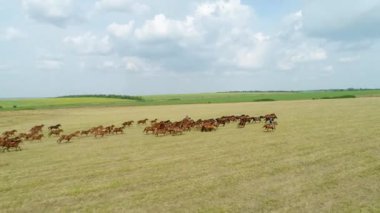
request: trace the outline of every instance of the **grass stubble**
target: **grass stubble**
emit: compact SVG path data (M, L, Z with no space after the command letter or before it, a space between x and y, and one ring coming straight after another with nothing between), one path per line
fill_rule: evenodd
M172 105L165 106L86 108L0 112L0 131L16 128L20 131L25 131L35 124L51 125L61 123L66 133L99 125L119 124L123 121L151 118L176 120L188 115L195 119L234 114L260 115L275 112L279 118L279 128L273 133L264 132L261 124L251 124L242 129L236 128L236 124L220 127L216 132L204 133L193 131L180 136L157 137L142 134L143 127L137 126L126 129L125 134L97 139L85 136L70 143L58 145L55 138L44 138L43 142L24 142L22 152L0 153L0 212L121 211L138 212L337 212L380 211L380 98L360 98L355 99L269 102L227 104Z

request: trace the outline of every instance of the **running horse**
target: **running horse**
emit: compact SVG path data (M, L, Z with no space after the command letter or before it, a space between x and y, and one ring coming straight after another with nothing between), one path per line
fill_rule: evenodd
M147 120L148 121L147 117L146 119L140 120L136 123L138 124L146 124Z
M61 124L56 124L58 125L53 125L48 127L49 130L59 129L61 126Z

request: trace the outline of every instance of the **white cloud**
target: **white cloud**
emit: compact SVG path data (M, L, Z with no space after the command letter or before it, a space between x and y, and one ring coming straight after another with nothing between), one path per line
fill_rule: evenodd
M81 21L80 17L75 11L72 0L58 0L60 1L54 0L22 0L22 6L27 15L31 18L37 21L52 24L59 27L63 27L70 23L75 23Z
M61 60L59 59L49 58L45 58L43 59L39 59L37 62L37 67L38 69L47 70L57 70L61 69L63 64Z
M108 69L112 69L112 70L120 68L119 67L119 65L113 61L104 61L102 64L101 68Z
M0 91L13 92L12 85L16 80L33 79L35 83L26 85L31 95L47 91L53 93L113 92L109 89L119 84L122 92L128 93L183 92L226 90L257 89L298 89L358 86L363 87L378 87L379 73L376 69L378 61L376 57L380 49L378 21L378 0L365 0L356 2L317 0L297 1L267 13L267 3L260 1L218 0L185 1L171 0L156 1L110 0L81 1L67 0L56 1L50 0L22 0L18 2L5 0L0 9L3 14L11 14L8 19L9 23L1 27L0 38L1 72L9 77L0 78ZM62 55L58 58L50 57L32 58L41 51ZM21 37L27 33L28 38L17 43L9 41ZM41 74L41 70L59 70L63 72L50 72L46 75L35 76ZM20 8L29 19L17 18L20 13ZM90 21L71 26L81 21L87 14ZM61 82L74 82L77 87L69 87ZM41 79L52 82L47 85L40 86ZM288 72L279 71L280 69L293 70ZM291 79L300 80L295 84ZM271 84L267 84L267 79L271 79ZM50 25L67 28L60 29ZM308 6L317 3L316 7Z
M14 40L26 37L26 35L18 29L13 27L9 27L5 29L0 31L0 39L9 40Z
M326 71L333 71L334 69L332 65L327 65L329 66L325 66L324 69Z
M132 57L127 57L123 58L123 68L128 71L137 72L140 70L144 69L145 63L140 59Z
M268 53L268 49L265 45L260 45L251 50L252 49L248 49L244 50L244 49L238 51L237 56L236 56L234 61L238 67L246 69L256 69L261 67L264 65L266 54Z
M361 58L358 56L348 56L344 57L340 57L338 61L342 63L350 63L358 60Z
M270 36L266 35L265 35L261 32L259 32L255 34L254 37L257 41L261 43L266 41L270 40Z
M201 70L205 71L209 69L224 69L223 66L234 67L238 69L255 69L262 66L266 57L270 37L261 32L255 33L252 29L255 20L255 16L252 9L248 6L243 4L238 0L225 1L224 0L198 4L194 11L188 15L183 19L172 19L163 14L157 14L152 19L145 21L141 27L136 27L133 35L137 38L137 42L131 42L139 51L136 53L141 57L147 56L152 60L157 60L168 70L181 72L187 70L192 71Z
M334 66L332 65L326 65L328 66L324 66L321 71L320 70L319 76L324 77L328 77L334 74L335 72Z
M310 0L304 2L304 28L307 33L312 36L320 37L335 40L345 40L349 41L356 40L371 39L380 37L380 27L374 27L380 25L380 1L376 0L365 0L348 2L345 0L336 0L332 1L328 0Z
M238 20L241 21L243 20L248 21L247 19L252 17L252 11L249 6L242 4L240 0L231 0L227 1L223 0L218 0L220 1L202 3L197 6L194 17L202 17L221 18L233 22L237 25L244 24L246 23L239 23Z
M88 32L84 34L77 36L68 36L63 39L63 42L73 47L78 53L83 54L109 54L112 49L112 44L110 40L109 36L98 37L92 33Z
M133 20L125 24L113 23L108 25L107 31L112 37L98 37L90 33L75 37L68 37L63 40L75 47L80 54L105 54L114 51L124 59L117 61L109 59L98 66L107 69L125 70L133 72L145 72L155 66L159 66L161 70L177 72L185 72L217 70L231 72L232 70L239 71L276 69L289 70L295 69L297 65L327 60L327 51L321 43L309 40L301 31L303 24L303 11L299 10L284 17L283 28L279 35L271 35L255 29L255 16L253 9L237 0L225 1L221 0L198 4L192 13L181 19L170 18L163 14L158 14L144 22L139 27ZM130 7L132 1L113 0L111 1L100 1L96 3L97 7L110 10L119 7L123 8ZM114 46L121 48L112 49L112 42L116 42Z
M226 42L220 45L221 51L225 47L226 43L230 48L228 50L229 54L222 54L225 58L221 60L230 64L228 65L235 67L239 69L249 69L253 70L265 66L272 45L270 36L266 35L262 32L254 33L250 32L246 32L235 38L243 42L239 44L229 33L227 37L233 38L233 39Z
M107 28L107 31L111 34L116 37L122 38L127 36L130 35L133 30L134 25L134 21L129 21L128 24L120 24L114 23L110 24Z
M284 21L285 25L290 26L293 30L297 31L300 30L303 26L303 14L302 10L299 10L299 11L292 13L288 15L284 18Z
M5 71L10 69L12 67L8 66L10 65L0 64L0 71Z
M282 69L283 70L290 70L294 68L297 64L302 63L309 62L326 60L328 56L326 50L320 47L312 45L306 44L301 44L301 45L294 47L291 49L286 48L284 51L282 58L278 63L278 68Z
M135 36L140 40L153 40L172 39L189 38L194 37L198 35L198 33L195 29L193 23L193 17L188 17L183 21L174 20L166 18L166 16L162 14L158 14L151 20L147 20L142 27L135 30Z
M139 3L135 1L131 0L100 0L95 3L95 9L104 11L119 12L127 12L144 13L150 10L149 6L142 3Z
M123 57L114 57L97 62L96 64L84 67L85 68L94 69L94 68L101 71L118 71L136 73L143 73L141 74L151 73L156 71L160 69L160 66L156 64L154 65L153 66L154 62L149 62L147 61L149 60L138 57L132 56L127 56Z
M146 59L138 57L132 56L122 57L120 64L121 69L130 72L138 72L146 74L157 72L159 70L161 70L161 66L155 62L151 61L149 61Z

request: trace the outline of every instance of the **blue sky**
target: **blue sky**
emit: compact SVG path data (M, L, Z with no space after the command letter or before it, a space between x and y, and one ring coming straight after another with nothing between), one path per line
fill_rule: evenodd
M227 0L189 1L167 0L156 1L108 0L85 0L81 1L67 0L24 0L16 1L0 0L0 98L11 97L40 97L76 94L128 94L133 95L206 92L238 90L295 90L341 88L380 88L379 60L380 46L380 1L376 0L349 1L339 0L291 0L287 1L271 0Z

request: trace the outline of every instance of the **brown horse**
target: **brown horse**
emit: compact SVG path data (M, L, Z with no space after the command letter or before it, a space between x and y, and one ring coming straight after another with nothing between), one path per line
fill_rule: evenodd
M247 122L248 122L247 119L242 119L239 121L238 128L244 128Z
M22 150L20 146L19 145L22 141L21 139L16 137L16 138L6 140L5 142L4 140L2 144L1 144L3 147L3 153L6 149L8 152L10 148L15 148L16 151L19 150L21 151Z
M48 134L49 137L53 135L58 136L64 131L61 129L52 129Z
M90 130L82 130L80 133L80 135L83 135L88 136L88 134L92 131Z
M56 124L58 125L53 125L48 127L49 130L58 129L61 127L61 124Z
M156 129L150 126L149 127L145 127L143 131L144 133L149 134L149 132L154 133L155 130Z
M69 135L73 137L78 137L80 135L80 131L76 131L70 134Z
M14 129L12 130L3 132L2 135L6 137L9 137L14 135L14 134L18 131Z
M105 130L108 134L112 133L112 129L113 130L115 126L113 125L109 126L108 126L104 128Z
M268 130L274 131L276 129L275 124L266 124L262 127L265 128L265 131L270 131Z
M147 120L148 121L147 117L146 119L140 120L136 123L138 124L146 124Z
M31 128L30 131L32 133L37 133L42 132L42 128L44 127L44 124L40 124L42 125L37 125Z
M117 127L119 128L114 128L112 131L112 133L116 133L114 134L121 133L119 134L125 133L123 131L124 127Z
M43 134L39 134L37 135L33 135L31 139L33 140L31 141L39 140L37 141L41 141L42 137L44 137L44 135Z
M95 132L94 135L95 138L98 136L104 137L104 135L108 134L108 131L104 130L99 130Z
M167 131L173 136L178 135L182 135L183 134L183 130L177 127L173 128L171 128Z
M154 134L157 136L159 136L159 134L166 135L167 131L166 129L156 129Z
M75 136L71 135L61 135L59 139L58 138L57 143L60 143L65 140L67 142L65 143L70 142L70 140Z
M207 124L203 125L202 124L201 131L202 132L208 132L215 131L216 130L216 126Z
M123 127L127 127L126 126L130 127L134 122L132 119L131 121L127 121L123 123L122 124Z

